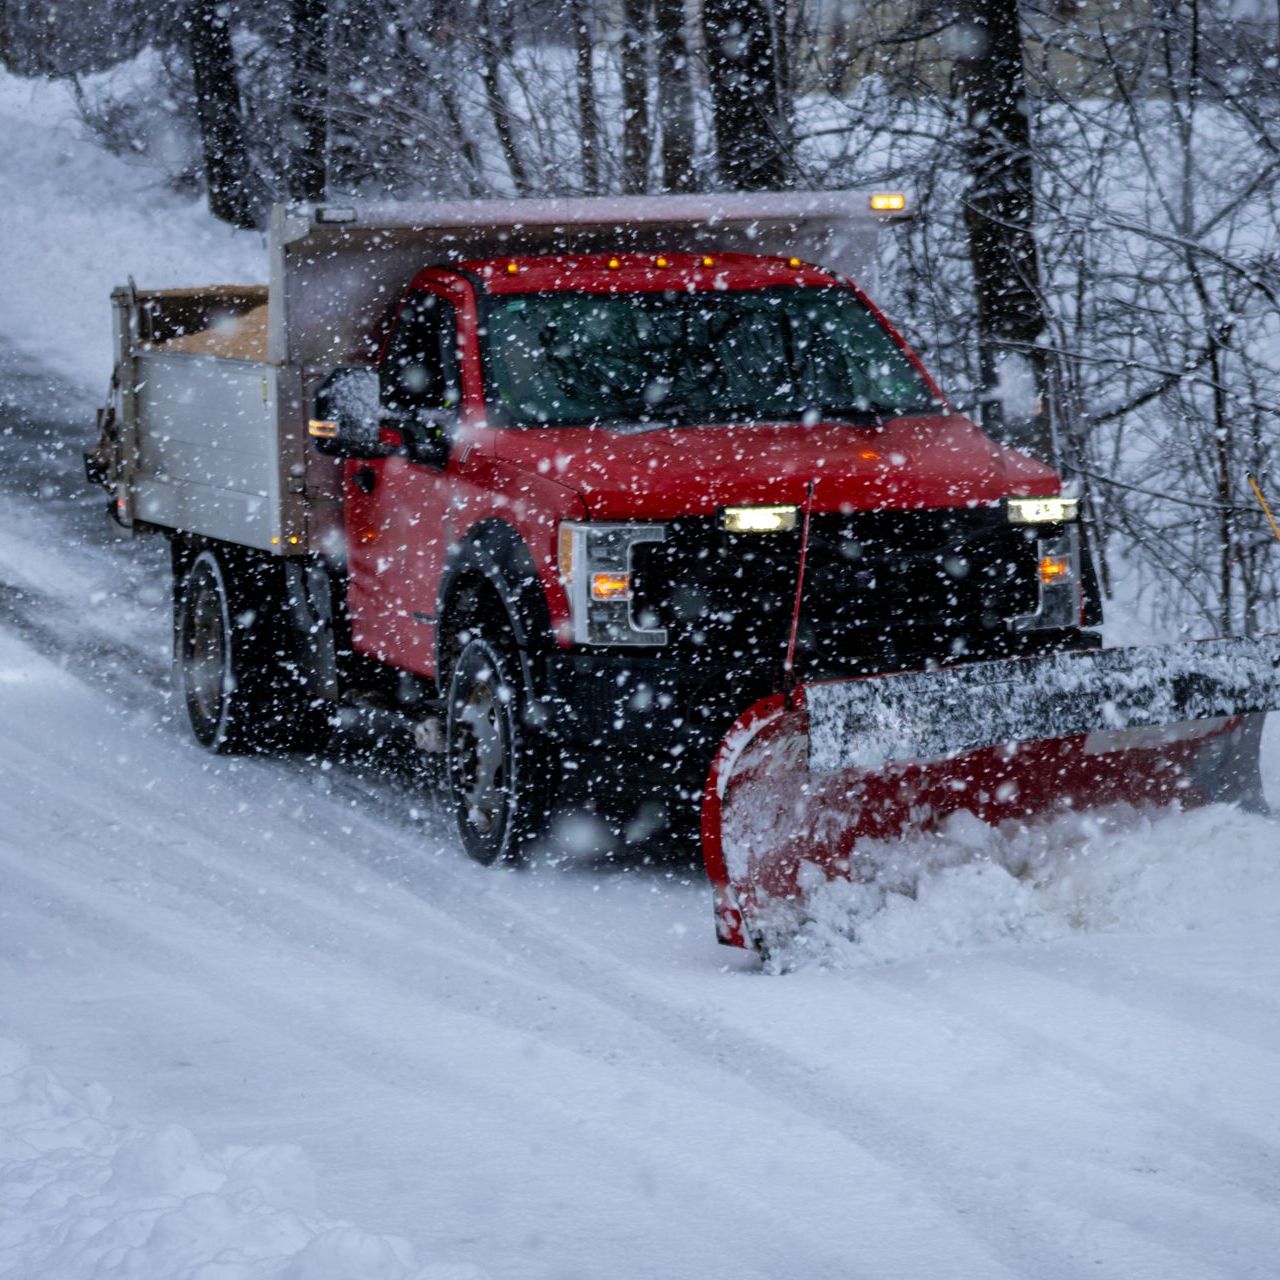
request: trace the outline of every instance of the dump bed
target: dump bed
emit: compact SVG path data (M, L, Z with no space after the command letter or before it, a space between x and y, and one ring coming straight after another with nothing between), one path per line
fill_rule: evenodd
M304 426L316 385L337 365L370 361L379 321L422 267L500 255L607 251L741 251L798 256L872 284L876 232L882 223L906 216L905 209L873 209L870 192L842 192L277 207L271 221L268 285L142 291L131 285L113 292L116 356L113 402L95 464L114 496L116 516L125 525L180 530L279 554L341 550L340 464L311 450Z

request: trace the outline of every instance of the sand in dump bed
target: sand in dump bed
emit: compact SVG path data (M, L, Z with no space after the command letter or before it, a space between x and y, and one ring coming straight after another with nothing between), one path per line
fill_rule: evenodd
M209 329L173 338L157 345L160 349L246 361L265 362L267 358L267 343L268 305L264 304L241 315L225 317Z

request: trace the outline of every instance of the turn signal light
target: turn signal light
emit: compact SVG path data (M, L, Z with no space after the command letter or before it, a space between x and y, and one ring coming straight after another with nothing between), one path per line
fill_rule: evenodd
M596 572L591 575L590 582L591 595L593 599L602 601L621 600L629 599L631 592L630 574L625 572Z
M1054 555L1044 555L1040 557L1039 568L1039 576L1041 584L1047 587L1056 585L1068 580L1071 575L1071 565L1069 557Z
M338 433L338 426L337 421L312 419L308 423L308 433L312 438L323 439L334 439Z

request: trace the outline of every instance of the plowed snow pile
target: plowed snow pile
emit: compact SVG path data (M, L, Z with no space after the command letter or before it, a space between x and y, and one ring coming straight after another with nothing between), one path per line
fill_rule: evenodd
M937 835L866 848L865 857L875 873L868 884L834 880L814 887L806 917L788 940L774 950L773 967L785 970L807 964L862 966L1007 943L1054 940L1081 931L1168 932L1262 923L1280 917L1280 823L1225 806L1183 812L1146 813L1124 808L1062 817L1031 829L996 829L965 813L954 816Z
M313 1171L294 1146L231 1147L216 1155L202 1149L190 1131L174 1124L155 1131L129 1130L112 1124L108 1093L98 1085L72 1091L46 1070L29 1064L20 1046L0 1039L0 1277L87 1280L91 1277L184 1280L401 1280L417 1274L405 1242L369 1234L316 1215Z

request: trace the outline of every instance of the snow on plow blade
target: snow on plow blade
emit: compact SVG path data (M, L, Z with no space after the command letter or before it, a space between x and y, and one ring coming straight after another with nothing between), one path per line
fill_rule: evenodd
M715 891L718 936L724 944L760 947L803 908L805 886L820 878L860 878L859 843L926 829L961 809L989 823L1117 802L1196 805L1224 801L1264 810L1258 756L1265 711L1280 706L1280 635L1253 639L1210 640L1172 646L1107 649L969 664L934 671L811 683L757 702L738 719L719 749L704 792L702 823L704 860Z

